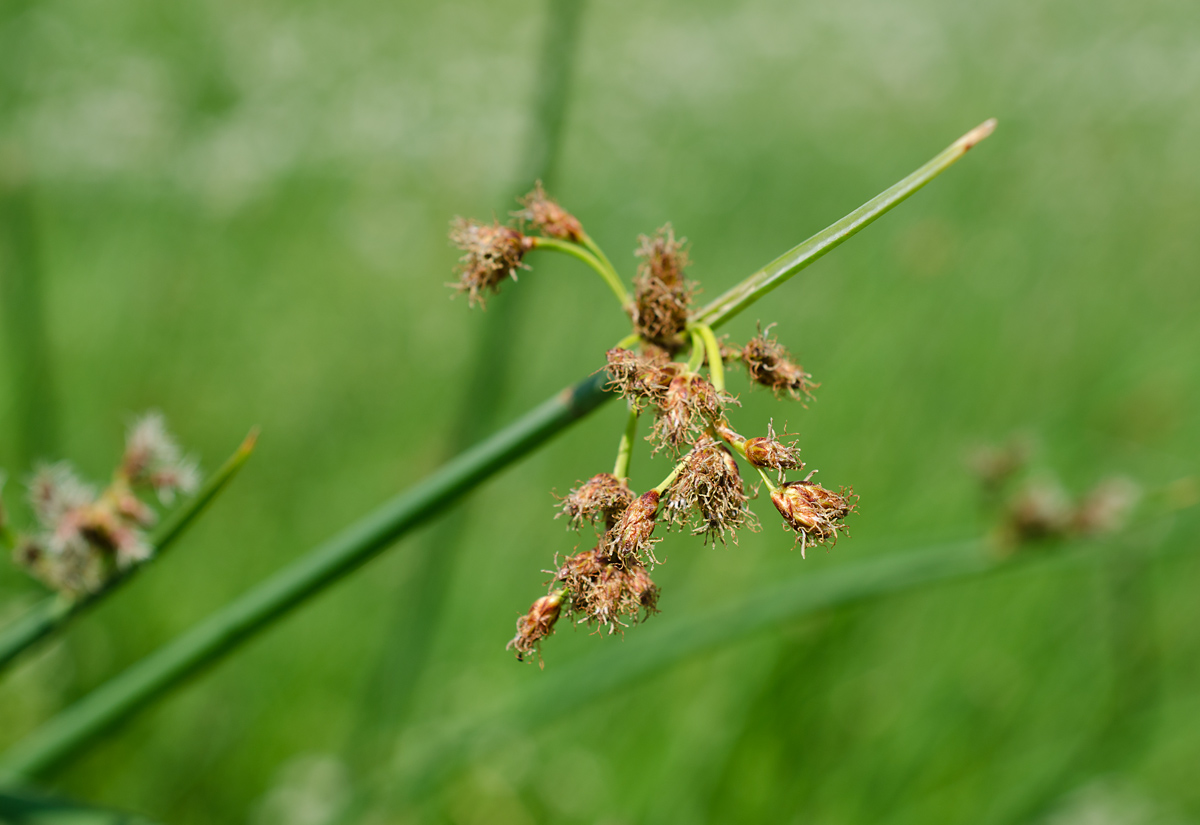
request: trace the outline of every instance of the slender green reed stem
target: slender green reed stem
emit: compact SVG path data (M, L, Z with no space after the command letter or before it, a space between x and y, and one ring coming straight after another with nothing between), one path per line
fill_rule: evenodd
M535 237L535 248L557 251L574 257L589 265L593 270L597 272L609 287L620 303L622 310L627 310L633 303L624 285L614 271L602 264L600 260L585 248L569 241L565 241L552 238Z
M693 324L694 331L698 332L704 345L709 365L710 376L715 389L722 392L725 390L725 384L724 369L719 344L711 327L702 323Z
M619 443L617 456L613 472L614 476L619 479L628 477L634 442L636 438L638 425L639 413L636 409L630 406L626 427Z
M731 319L761 297L785 282L799 271L837 246L913 194L959 159L994 130L997 121L990 119L966 134L922 167L851 213L787 252L704 307L694 316L693 321L707 324L714 329Z
M694 373L699 371L703 364L705 359L705 350L704 341L697 328L692 328L690 332L692 347L689 359L686 365L686 369L688 373Z
M387 545L584 415L612 396L603 390L604 378L597 374L556 395L495 435L451 461L415 487L371 513L113 679L56 716L0 758L0 777L25 778L45 770L202 668L232 653L243 643L383 550ZM747 280L748 288L736 287L693 319L715 328L771 289L919 188L990 131L991 121L958 141L928 165L813 238L838 237L825 243L806 242Z
M619 274L611 261L596 242L584 231L580 241L606 268L611 274L614 279L623 284Z
M252 431L225 463L208 478L196 494L171 512L150 538L150 546L155 550L147 560L119 574L97 591L72 599L59 595L48 595L17 620L0 631L0 672L23 652L41 640L62 629L83 612L116 591L140 570L160 557L186 530L235 476L252 453L257 439L257 431Z

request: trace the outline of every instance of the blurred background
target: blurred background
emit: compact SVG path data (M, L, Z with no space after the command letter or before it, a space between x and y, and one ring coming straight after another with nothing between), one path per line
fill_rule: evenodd
M478 490L444 523L413 533L349 579L46 777L47 789L172 823L480 822L1200 822L1200 562L1194 534L1147 522L1117 540L1144 563L1033 567L807 616L663 665L584 703L551 696L544 713L494 711L590 656L633 645L658 622L703 616L768 584L983 534L989 526L963 455L1020 432L1037 444L1036 465L1076 493L1115 473L1154 491L1195 475L1200 433L1200 153L1200 12L1186 0L1051 2L651 2L261 3L49 0L5 3L0 21L0 175L4 274L0 464L19 480L35 456L72 459L92 479L108 476L131 416L155 407L210 470L257 424L260 447L245 471L175 551L0 682L0 746L11 745L59 710L433 469L448 456L596 368L627 326L599 279L571 261L541 257L481 313L446 290L458 254L445 239L452 216L504 217L538 174L629 276L637 237L668 221L691 242L692 274L710 298L910 172L987 116L1000 119L996 134L915 197L722 329L740 342L766 322L822 385L807 410L731 379L743 432L786 421L826 485L852 484L863 499L849 538L802 561L762 498L763 531L716 550L674 533L663 544L661 616L610 639L565 626L545 645L546 669L518 665L504 648L516 618L543 590L544 570L577 542L554 517L552 493L610 467L625 412L611 403ZM41 591L8 563L0 565L0 623L19 614ZM467 730L435 780L409 782L441 729ZM633 464L634 487L653 486L669 467L640 448ZM4 500L22 518L19 484L9 483Z

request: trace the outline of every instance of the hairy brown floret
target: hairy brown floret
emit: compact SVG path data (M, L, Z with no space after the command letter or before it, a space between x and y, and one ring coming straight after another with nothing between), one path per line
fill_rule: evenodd
M579 529L585 520L594 523L598 519L603 519L607 527L611 527L613 522L629 505L633 499L633 494L625 480L617 478L609 473L600 473L573 489L562 501L560 515L566 515L573 529Z
M785 392L796 400L804 400L812 397L812 390L819 386L811 381L811 376L795 363L785 348L774 338L769 336L770 326L744 345L741 358L750 378L758 384L771 388L777 396Z
M689 263L683 240L676 240L669 223L651 237L639 236L640 247L635 253L641 260L634 282L633 326L635 331L644 339L674 352L685 346L684 335L694 285L684 279L684 269Z
M659 492L651 490L636 498L624 511L615 525L606 532L601 544L601 551L605 559L626 566L658 562L653 553L653 548L660 540L653 537L659 500Z
M744 446L746 459L756 467L775 469L781 473L786 470L802 470L804 465L799 456L799 450L795 441L785 442L779 440L773 428L773 423L769 422L767 436L747 439Z
M671 362L666 354L660 350L649 354L640 354L630 350L617 348L608 351L606 369L609 379L607 388L618 392L635 407L639 409L648 402L656 407L662 404L672 380L679 373L680 365Z
M648 439L655 443L654 453L666 447L675 455L713 422L722 419L724 404L737 403L732 397L718 392L709 381L697 374L681 374L673 378L663 397L653 429Z
M509 277L516 281L518 269L525 268L522 262L524 256L533 246L534 240L516 229L496 222L486 224L457 217L452 225L449 239L465 253L460 259L460 280L452 286L460 292L467 294L471 305L485 306L486 292L498 293L500 284Z
M855 510L856 497L851 490L844 488L837 494L814 483L803 481L786 483L771 493L772 501L785 520L785 526L797 531L797 540L801 545L803 558L807 544L835 543L838 532L846 530L843 519Z
M628 625L626 619L635 621L656 611L659 590L643 566L635 562L625 564L609 559L599 547L568 558L556 573L555 580L561 583L570 595L570 609L573 614L579 614L582 621L608 628L610 633Z
M693 534L705 534L705 541L715 545L718 538L724 543L727 531L737 544L736 530L749 522L753 528L753 516L747 505L748 498L734 458L724 446L710 437L703 435L684 460L684 466L668 489L664 506L665 519L676 525L693 524Z
M513 213L514 217L530 222L536 230L546 236L576 242L580 241L583 236L583 230L580 221L545 193L541 181L537 181L533 190L520 200L523 209Z
M518 619L516 636L507 644L507 649L515 649L518 660L522 661L532 652L537 650L542 640L552 634L556 623L560 615L564 595L563 591L556 591L535 601L528 612Z

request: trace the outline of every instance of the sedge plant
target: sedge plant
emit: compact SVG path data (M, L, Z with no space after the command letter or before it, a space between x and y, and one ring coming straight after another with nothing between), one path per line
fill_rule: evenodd
M619 546L595 562L606 564L622 576L634 575L650 556L654 530L646 530L653 498L655 518L662 498L682 504L671 518L717 540L748 517L740 505L705 515L701 479L692 471L693 493L674 484L701 457L726 463L726 451L752 453L749 442L731 430L723 434L724 362L732 353L723 353L714 332L739 313L919 190L991 133L996 123L991 119L967 133L907 177L779 257L703 307L687 307L686 319L673 321L678 339L655 332L650 314L637 315L638 288L630 295L598 246L581 232L577 241L542 233L537 242L515 228L461 222L456 228L460 241L471 250L498 256L492 283L459 281L469 298L485 301L489 290L518 269L524 255L537 246L571 255L599 272L635 323L634 333L614 348L613 367L570 386L487 439L441 467L419 484L373 511L57 715L0 758L0 780L15 782L36 776L204 668L234 653L246 642L353 571L404 535L611 398L622 388L621 363L636 359L632 381L649 366L672 373L666 389L643 398L630 388L624 395L666 415L666 407L682 411L686 424L666 421L655 429L656 442L680 459L661 484L639 497L642 507L627 505L613 521ZM849 500L835 493L845 504L822 501L810 480L782 481L770 460L761 465L763 483L780 495L775 505L803 545L835 539L849 510ZM558 584L544 600L561 590L557 610L592 610L584 595L585 575L569 584L555 572ZM643 281L650 281L665 255L678 252L668 231L647 240ZM756 346L741 348L747 368L771 371L768 356L782 357L764 334ZM532 653L545 634L524 620L513 644L520 654ZM782 391L802 393L809 378L785 370ZM790 457L775 464L799 463L786 444L768 433L769 452ZM610 610L609 614L584 613L598 624L613 628L629 615ZM695 392L716 398L717 409L696 415ZM621 480L627 473L628 447L621 446L612 477ZM541 600L525 618L540 622L552 605ZM676 387L673 407L665 398L678 376L687 388ZM619 439L623 445L637 436L628 431ZM527 202L530 222L538 201ZM663 284L677 298L681 287ZM598 512L608 536L608 517ZM563 507L570 520L574 505ZM687 353L682 363L672 356Z

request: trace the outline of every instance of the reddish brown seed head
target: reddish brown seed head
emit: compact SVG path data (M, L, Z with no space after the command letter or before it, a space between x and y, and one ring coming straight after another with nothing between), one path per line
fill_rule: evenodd
M525 657L536 650L543 639L551 635L560 614L564 595L562 591L556 591L535 601L528 612L519 618L517 624L517 633L507 646L508 649L515 649L518 660L524 661Z
M799 456L799 450L794 441L789 443L778 440L772 426L768 425L768 436L748 439L744 447L747 460L756 467L782 470L802 470L804 465Z
M692 534L704 534L706 542L714 544L719 539L724 543L727 533L737 542L736 530L751 521L752 515L747 506L748 499L734 458L723 445L703 435L684 460L684 465L668 490L664 510L666 519L677 525L692 524Z
M659 540L653 537L660 494L654 489L643 494L632 502L625 510L618 521L605 535L602 552L606 559L619 564L633 566L637 564L656 563L653 553L653 547Z
M619 479L609 473L600 473L572 490L562 501L560 515L566 515L573 529L579 529L585 521L594 522L601 520L608 522L620 515L633 500L633 493L623 479Z
M679 373L680 365L670 362L668 355L661 350L645 354L640 354L629 350L617 348L608 351L606 369L609 378L608 389L618 392L638 409L647 403L657 407L662 404L672 380Z
M674 377L664 395L650 439L656 443L655 452L666 447L673 453L677 453L708 427L711 422L721 420L725 403L736 403L734 398L720 394L708 380L697 374L685 373Z
M685 345L684 337L693 287L684 277L684 270L688 262L683 240L676 240L669 224L661 228L653 237L639 236L640 247L635 254L642 259L634 283L633 323L635 330L643 339L675 352Z
M790 482L772 491L771 499L789 527L795 531L802 548L802 557L808 543L819 544L836 541L837 533L846 529L843 519L855 509L853 492L843 489L842 493L835 493L816 484L807 482Z
M786 393L795 399L802 401L812 397L811 391L820 385L811 382L811 376L795 363L789 353L777 340L769 336L769 328L749 341L742 350L741 359L750 378L758 384L771 388L777 396Z
M464 253L460 259L460 280L453 287L462 293L467 293L470 304L484 306L486 293L499 291L499 286L507 277L516 280L517 270L524 267L521 259L533 246L533 239L514 228L495 222L489 224L458 218L452 224L450 238Z
M579 220L560 206L555 200L545 194L541 181L537 181L533 190L520 200L523 209L514 213L514 217L529 221L537 231L548 237L577 242L583 237L583 229Z

